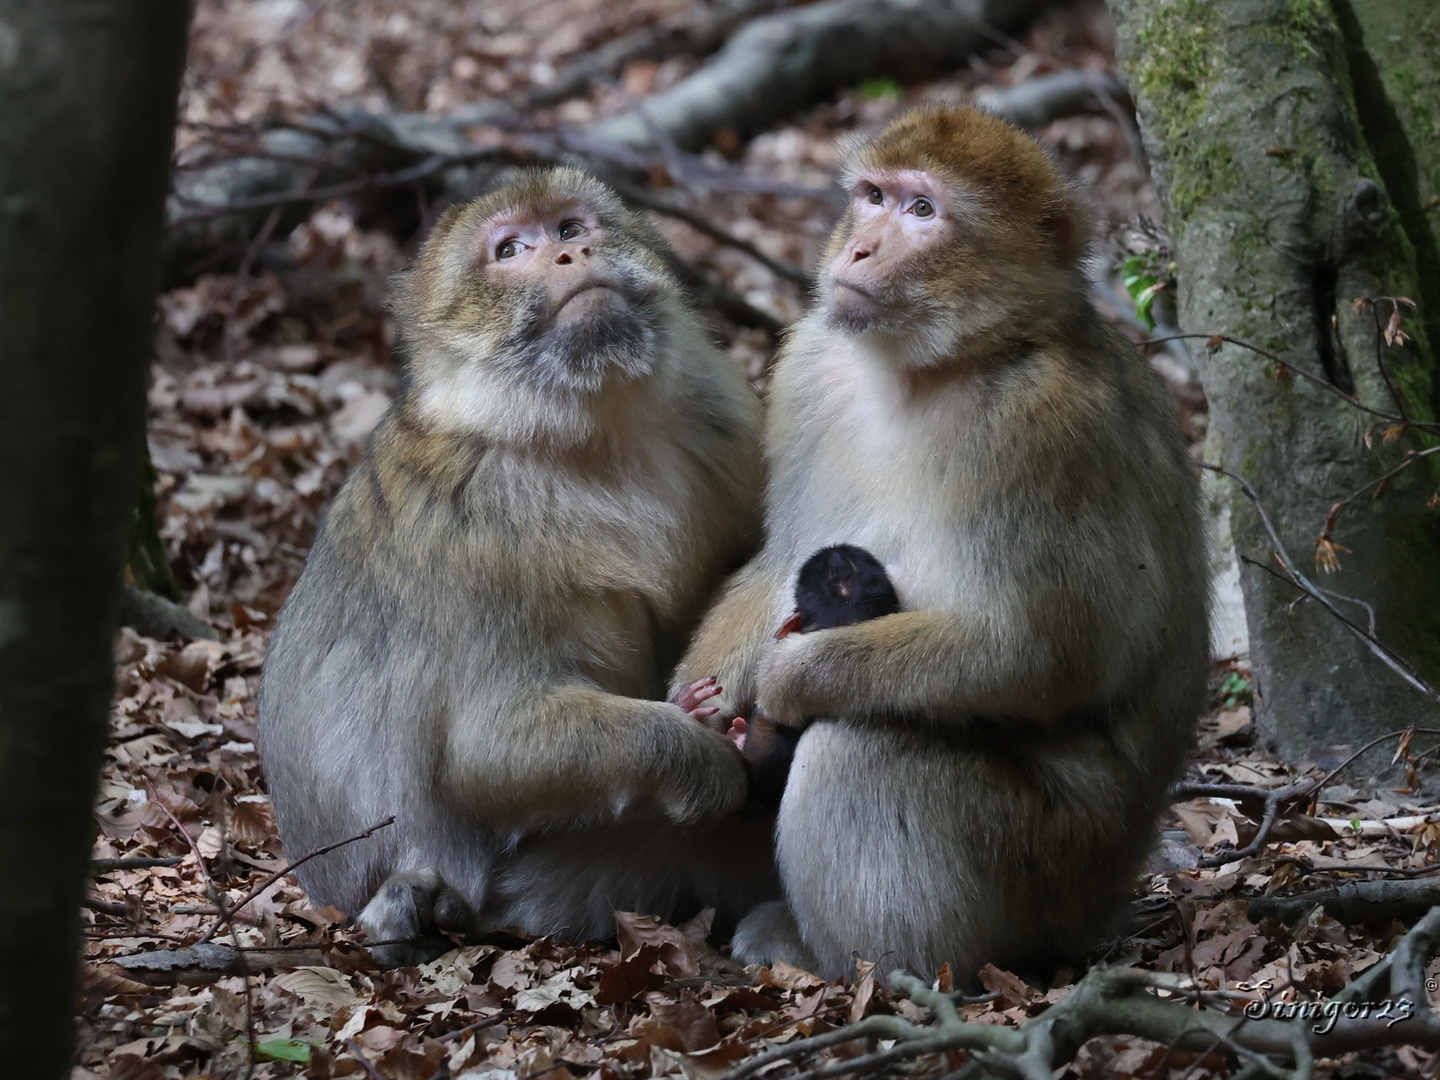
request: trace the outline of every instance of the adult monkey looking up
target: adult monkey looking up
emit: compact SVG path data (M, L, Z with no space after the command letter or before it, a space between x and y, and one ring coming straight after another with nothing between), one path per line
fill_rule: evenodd
M1062 179L1038 146L998 119L967 109L935 109L902 116L849 160L850 205L829 242L816 306L791 332L775 370L766 425L770 476L766 544L707 617L676 679L718 675L722 719L756 708L792 727L825 717L801 737L777 822L778 859L788 904L765 904L740 924L734 950L745 961L787 960L831 978L845 973L854 951L929 974L944 962L967 978L988 961L1005 966L1077 961L1113 920L1148 849L1167 786L1180 769L1202 701L1207 662L1205 563L1195 475L1169 398L1141 358L1090 307L1080 266L1087 222ZM815 548L840 541L865 547L887 567L905 610L851 626L773 640L799 566Z
M314 900L357 914L365 929L384 963L416 962L449 946L437 931L509 928L576 939L613 934L613 910L641 910L673 919L707 904L732 921L759 900L778 893L765 823L714 823L745 802L746 775L737 749L681 707L661 700L665 678L718 578L754 549L761 484L758 403L735 365L715 348L663 263L663 240L601 184L576 170L531 173L439 219L393 305L410 354L408 385L333 505L280 618L265 666L259 718L261 748L283 842L293 856L348 837L393 813L394 827L302 866L298 880Z

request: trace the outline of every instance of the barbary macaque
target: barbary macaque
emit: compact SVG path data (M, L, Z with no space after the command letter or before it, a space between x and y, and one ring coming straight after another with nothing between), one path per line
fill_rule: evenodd
M746 801L746 771L736 746L664 696L665 680L713 589L757 544L762 480L759 403L736 365L717 349L666 267L664 241L600 182L572 169L530 172L439 219L392 304L409 356L407 386L332 506L280 617L264 669L259 718L261 748L283 842L293 856L351 836L393 813L395 825L304 865L296 874L312 900L355 914L384 964L419 962L449 947L443 933L473 935L504 928L577 940L614 934L614 910L639 910L675 920L714 905L717 929L778 892L767 822L721 822Z
M778 640L792 633L834 628L900 611L899 601L884 568L869 552L851 545L834 545L814 553L799 570L794 593L795 609L775 633ZM728 733L742 749L750 779L750 804L760 811L774 811L779 807L801 732L797 729L778 726L759 713L747 719L736 717ZM718 691L706 695L717 697Z
M717 676L719 721L760 711L779 724L804 728L777 821L778 860L787 901L762 905L739 925L733 952L747 963L784 959L831 979L847 973L854 954L928 975L944 964L966 979L987 962L1034 972L1076 962L1114 923L1154 839L1156 816L1190 746L1207 673L1207 587L1197 479L1170 400L1144 361L1090 306L1082 267L1087 217L1042 149L999 119L965 108L932 108L903 116L850 157L844 178L852 198L824 255L816 304L786 339L773 376L765 439L770 468L764 548L727 586L675 675L681 685L701 674ZM854 625L773 640L797 571L811 551L840 540L864 547L887 567L904 610Z

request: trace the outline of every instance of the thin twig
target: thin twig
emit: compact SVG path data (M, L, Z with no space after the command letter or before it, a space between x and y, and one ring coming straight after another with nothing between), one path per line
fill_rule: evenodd
M1249 843L1242 848L1215 854L1201 859L1198 865L1202 868L1213 868L1244 859L1257 853L1264 847L1277 820L1280 806L1311 796L1328 781L1329 777L1322 781L1307 779L1272 789L1232 784L1182 783L1172 787L1169 798L1173 802L1205 797L1261 800L1264 806L1258 830Z
M1358 626L1336 607L1332 601L1300 571L1286 549L1252 485L1242 477L1214 464L1201 462L1201 467L1225 476L1236 482L1254 507L1271 540L1277 560L1295 584L1319 603L1365 645L1374 655L1412 687L1424 695L1433 703L1440 704L1440 695L1405 660L1363 628Z
M270 238L280 221L284 207L277 205L269 214L258 233L247 247L236 273L237 283L243 283L249 276L254 263L264 245ZM306 180L306 186L313 182L313 173L311 178Z
M92 896L87 896L82 899L81 906L89 910L102 914L118 917L127 917L132 913L125 904L108 901Z
M248 1080L253 1076L257 1061L257 1044L255 1031L253 993L251 970L243 952L239 951L241 944L236 928L219 889L215 886L196 843L170 808L159 796L157 790L147 782L150 794L174 826L195 857L199 871L224 924L229 930L237 950L236 963L242 976L245 1004L247 1059L244 1077Z
M305 187L294 191L231 200L219 205L205 205L172 218L168 225L173 226L244 211L266 209L307 202L320 203L361 193L406 186L437 174L454 165L470 164L481 160L507 156L501 147L464 154L432 154L420 162L404 169L320 188Z
M1420 450L1409 449L1404 460L1381 476L1364 484L1348 495L1333 504L1327 515L1321 535L1322 539L1329 540L1331 532L1340 513L1352 501L1372 488L1379 488L1399 473L1410 467L1423 458L1440 451L1440 445Z
M122 870L177 866L184 861L184 856L158 858L150 857L141 857L94 859L91 863L91 876Z
M1294 362L1256 345L1226 334L1176 333L1148 339L1143 345L1162 344L1170 341L1202 339L1208 342L1222 342L1232 344L1263 356L1280 365L1284 370L1294 373L1337 397L1345 403L1377 418L1400 424L1406 423L1403 417L1381 411L1365 404L1326 380L1307 371ZM1409 426L1440 436L1440 423L1413 422Z
M1408 427L1413 425L1406 401L1393 380L1385 359L1385 350L1387 346L1385 330L1381 323L1380 302L1387 301L1391 303L1393 315L1398 319L1400 302L1398 298L1385 296L1386 297L1364 298L1356 302L1356 307L1367 306L1371 309L1374 319L1376 348L1376 365L1389 394L1399 413L1404 425Z
M386 819L351 837L315 850L274 872L253 888L227 913L223 907L217 904L217 908L222 912L222 919L208 929L195 944L203 944L210 941L222 927L224 920L229 918L242 909L273 884L306 862L344 846L369 837L375 832L394 823L396 818L392 815Z
M649 195L629 185L613 184L626 201L680 221L720 244L737 250L763 265L777 276L795 283L808 290L814 286L814 279L803 270L769 256L749 241L735 235L688 209Z
M375 1065L362 1050L354 1039L346 1039L344 1044L351 1053L359 1062L371 1080L386 1080L385 1076L379 1073Z

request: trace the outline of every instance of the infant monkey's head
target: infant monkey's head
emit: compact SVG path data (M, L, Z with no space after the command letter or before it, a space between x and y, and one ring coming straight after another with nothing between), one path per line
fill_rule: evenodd
M795 590L796 611L782 625L776 635L779 639L791 633L836 628L899 612L901 608L896 592L882 564L868 551L852 545L836 545L819 550L804 563L799 573Z

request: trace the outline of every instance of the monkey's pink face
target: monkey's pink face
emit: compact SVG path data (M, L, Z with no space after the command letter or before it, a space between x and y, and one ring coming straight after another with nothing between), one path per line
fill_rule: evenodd
M490 363L536 385L571 390L597 390L610 375L637 377L651 370L658 353L662 319L659 306L662 281L586 201L562 196L519 211L502 211L479 224L472 250L495 298L483 311L484 318L493 319L495 310L507 313L501 336L489 353Z
M501 214L489 221L483 235L487 271L506 283L540 286L550 295L553 319L565 322L610 310L622 309L628 305L624 289L602 247L606 230L594 212L582 203L566 202L540 214Z
M850 189L853 229L828 268L832 313L844 323L860 330L882 318L888 310L913 300L909 286L916 275L916 265L927 253L940 249L953 234L957 208L943 183L924 170L864 170Z

